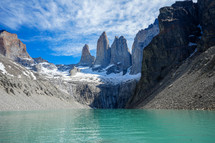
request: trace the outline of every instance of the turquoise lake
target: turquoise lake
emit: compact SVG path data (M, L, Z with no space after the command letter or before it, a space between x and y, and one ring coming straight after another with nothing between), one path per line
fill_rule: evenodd
M215 111L197 111L163 110L59 110L57 111L39 111L5 112L0 112L0 142L3 143L39 143L80 143L191 143L189 142L198 143L215 143Z

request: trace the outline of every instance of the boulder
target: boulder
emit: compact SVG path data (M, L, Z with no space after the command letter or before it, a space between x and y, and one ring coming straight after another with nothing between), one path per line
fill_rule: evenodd
M78 72L80 72L80 69L79 69L74 66L70 71L70 75L73 76Z

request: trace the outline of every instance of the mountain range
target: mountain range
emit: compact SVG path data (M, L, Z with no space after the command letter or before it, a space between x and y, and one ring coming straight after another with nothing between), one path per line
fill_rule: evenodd
M0 110L22 110L62 108L138 108L161 109L215 109L215 103L215 30L215 2L210 0L199 0L196 4L189 0L178 2L169 7L164 7L160 9L160 13L155 22L145 29L140 30L134 39L131 53L128 47L126 39L122 36L116 37L110 47L106 32L102 33L97 42L97 48L96 57L92 56L90 52L90 48L86 43L83 48L80 62L76 64L66 65L55 65L41 58L32 58L27 52L26 47L18 38L16 34L12 34L4 30L0 31L0 99Z

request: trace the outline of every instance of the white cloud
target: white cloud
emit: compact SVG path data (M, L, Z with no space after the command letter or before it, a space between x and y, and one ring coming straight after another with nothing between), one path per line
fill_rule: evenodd
M146 28L149 24L153 23L159 12L159 8L165 6L170 5L176 1L174 0L102 0L38 0L25 0L21 1L11 0L0 0L0 23L12 29L17 30L22 26L26 26L31 28L35 28L41 31L48 31L54 33L52 36L45 37L42 35L37 36L30 39L25 39L26 41L35 40L46 40L52 42L50 46L56 55L80 55L82 47L85 43L94 46L89 49L95 49L96 42L100 34L104 31L106 31L111 42L116 34L116 36L124 35L128 40L129 46L130 47L137 32L141 29ZM60 45L55 43L65 40Z

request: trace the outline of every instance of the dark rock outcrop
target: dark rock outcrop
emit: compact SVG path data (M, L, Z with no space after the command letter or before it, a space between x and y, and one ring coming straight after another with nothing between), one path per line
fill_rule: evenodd
M160 33L156 36L148 46L144 49L143 54L142 66L141 79L138 84L134 95L128 103L128 107L131 107L138 103L142 101L152 94L154 88L159 85L167 74L169 73L172 68L181 64L183 60L189 57L195 50L196 46L189 46L190 41L189 40L189 36L194 34L193 32L198 31L198 27L199 21L198 22L197 4L195 4L191 1L186 1L182 2L177 2L170 7L165 7L160 9L160 14L158 18L159 22Z
M90 54L89 47L86 43L82 50L82 53L80 62L77 64L80 66L89 66L93 65L95 61L95 57Z
M215 108L215 51L215 47L211 47L204 52L200 52L196 53L191 57L185 60L182 65L175 69L172 69L170 73L163 79L161 85L153 91L151 95L138 104L135 105L135 108L152 109L173 109L206 110L214 110Z
M36 62L34 63L38 63L49 62L41 57L37 57L39 58L34 58L32 59Z
M0 54L1 54L13 60L17 60L19 58L23 59L24 58L28 59L32 59L29 55L26 50L26 48L25 44L22 43L18 38L16 34L12 34L6 31L2 30L1 32L0 30Z
M99 65L103 67L105 67L109 65L110 63L111 55L111 51L109 46L109 42L107 36L105 32L104 31L100 37L97 42L97 46L96 59L94 65Z
M116 37L115 38L115 39L112 45L111 46L111 60L110 64L117 64L121 63L123 67L123 69L126 69L130 67L131 65L131 56L130 52L128 48L126 39L122 36L120 38Z
M143 30L140 30L137 34L134 40L134 42L132 46L132 63L131 74L136 74L141 72L141 68L143 55L143 50L151 41L159 32L159 26L157 18L154 23L147 28Z
M215 45L215 1L213 0L198 0L198 10L200 22L200 26L202 27L203 32L202 41L201 50L205 50L210 47L214 45Z

